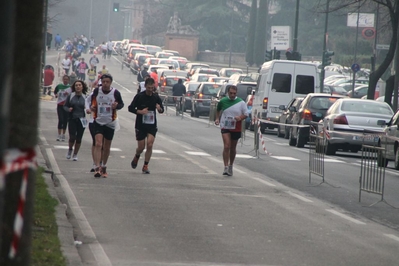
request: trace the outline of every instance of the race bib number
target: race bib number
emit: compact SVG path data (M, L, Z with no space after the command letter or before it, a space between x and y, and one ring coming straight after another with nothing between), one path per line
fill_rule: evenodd
M111 114L111 107L107 106L109 107L107 107L101 106L103 107L99 107L99 112L102 116L103 115Z
M226 117L224 121L224 125L223 128L226 129L235 129L236 127L236 121L234 117Z
M155 122L155 115L154 111L148 111L148 113L143 115L142 117L143 117L142 123L143 122L145 124L154 124Z
M82 118L80 118L80 120L82 124L83 128L86 128L88 124L88 120L84 117Z

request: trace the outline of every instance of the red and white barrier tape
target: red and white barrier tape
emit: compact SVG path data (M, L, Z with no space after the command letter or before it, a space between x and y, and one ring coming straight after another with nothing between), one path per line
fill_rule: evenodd
M9 253L9 258L14 259L18 251L19 244L22 233L24 222L24 214L28 182L29 173L29 169L35 170L37 166L35 150L33 149L22 150L16 149L7 150L4 157L5 157L4 162L0 170L0 177L4 180L6 175L12 173L20 171L24 171L19 193L19 197L18 201L17 212L14 220L13 237Z
M257 130L259 137L259 142L261 143L263 151L268 155L272 155L272 154L268 152L266 148L264 139L263 138L263 134L261 132L260 120L257 120L258 130Z

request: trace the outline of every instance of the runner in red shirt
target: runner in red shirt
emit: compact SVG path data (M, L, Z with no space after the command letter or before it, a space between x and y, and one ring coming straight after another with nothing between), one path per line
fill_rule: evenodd
M53 68L51 66L47 65L45 68L44 73L44 80L43 91L43 95L47 94L46 93L46 90L48 95L51 95L51 91L53 82L55 77L54 74Z

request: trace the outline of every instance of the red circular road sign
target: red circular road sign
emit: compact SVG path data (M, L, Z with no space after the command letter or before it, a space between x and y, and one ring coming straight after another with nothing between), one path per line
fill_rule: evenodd
M375 37L375 33L376 33L374 28L364 28L362 31L362 36L366 39L373 39Z

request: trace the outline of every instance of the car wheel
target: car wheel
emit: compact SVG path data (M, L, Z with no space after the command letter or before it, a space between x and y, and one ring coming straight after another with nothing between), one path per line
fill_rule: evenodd
M397 170L399 170L399 149L398 147L395 153L395 157L394 168Z
M294 138L293 137L293 129L291 128L289 132L289 144L290 146L294 146L296 145L296 141L298 141Z
M277 132L278 130L277 135L277 136L281 138L285 135L282 133L281 134L281 129L279 124L278 127Z
M194 112L192 107L191 106L190 115L192 117L194 117Z
M382 156L382 155L379 151L377 158L377 166L380 167L385 167L383 168L387 167L388 163L388 160ZM396 159L395 161L395 169L396 167Z
M194 117L199 118L199 113L195 107L194 110Z
M325 149L325 154L328 155L335 155L336 151L336 149L335 145L334 145L327 141L327 145Z
M305 145L306 141L304 137L300 134L301 130L299 128L297 131L296 146L296 147L301 148L303 148Z

